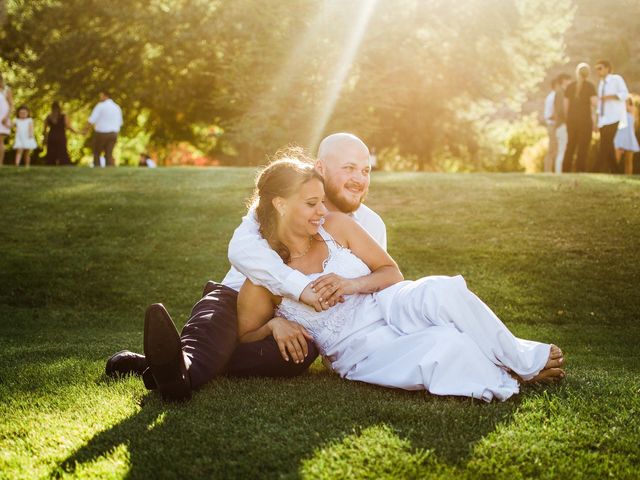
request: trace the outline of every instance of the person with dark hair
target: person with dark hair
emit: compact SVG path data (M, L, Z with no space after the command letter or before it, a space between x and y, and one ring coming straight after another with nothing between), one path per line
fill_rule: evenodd
M556 81L556 87L554 101L554 113L553 115L555 131L557 142L557 153L556 153L554 170L556 174L562 173L562 164L564 159L564 155L567 144L567 138L566 113L564 99L564 92L570 81L570 76L563 73L557 76Z
M152 168L156 168L157 166L156 162L154 161L148 153L144 152L140 154L138 166L141 167Z
M578 64L576 68L576 80L569 84L565 92L565 104L567 112L567 125L568 141L563 164L563 172L585 172L589 169L587 163L589 149L591 142L593 127L595 123L595 110L597 103L597 96L595 86L588 80L590 73L590 68L588 64L583 62Z
M556 78L554 77L550 82L550 91L545 99L543 116L548 135L548 149L544 159L544 164L543 171L552 173L558 147L555 130L554 113L554 104L556 92Z
M599 60L596 64L596 70L600 79L598 87L598 119L597 124L600 134L600 143L596 171L603 172L618 173L619 171L616 159L614 144L614 139L618 128L626 126L626 110L625 103L629 95L628 89L624 80L620 75L613 74L611 63L606 60Z
M115 166L113 155L113 150L116 144L118 135L123 123L123 120L121 108L112 100L108 91L104 90L99 93L100 102L94 108L88 120L87 131L91 128L95 129L93 141L93 155L94 159L93 164L94 167L100 167L100 157L103 152L106 159L106 166Z
M285 158L272 162L257 178L254 204L262 234L271 247L286 263L306 276L316 290L329 288L329 298L343 298L342 302L327 310L315 311L299 301L278 295L248 280L242 285L238 298L239 342L256 342L269 335L276 323L287 319L295 321L306 335L312 338L335 372L345 379L407 390L426 390L435 395L467 396L489 402L495 399L504 401L519 392L519 383L556 380L564 378L564 357L558 346L516 338L490 309L468 289L462 277L429 276L415 281L405 281L395 261L370 235L350 217L340 212L329 212L324 204L325 191L322 179L311 166L296 159ZM288 347L283 355L292 354Z
M152 304L145 313L144 356L128 351L117 352L107 360L106 374L113 377L130 374L141 375L148 388L157 388L165 399L174 400L189 398L192 391L202 386L220 374L235 376L264 376L287 377L297 375L305 371L319 354L308 334L295 322L283 319L270 323L271 333L259 341L238 344L237 315L237 292L247 278L256 285L262 285L284 296L301 301L317 311L332 308L340 299L328 299L328 288L314 290L304 274L290 267L272 248L264 236L266 230L259 224L255 209L250 209L235 232L229 246L229 257L232 267L221 283L207 282L201 299L194 307L188 320L179 335L169 314L161 304ZM326 191L326 203L328 210L344 212L361 225L382 248L386 250L386 228L381 218L364 204L370 181L370 154L368 148L359 138L347 133L338 133L326 137L319 146L315 169L324 180ZM311 166L314 162L299 151L291 151L284 154L303 159Z
M47 149L45 157L45 161L47 165L70 165L70 159L67 147L67 142L66 129L76 133L70 124L68 116L62 112L60 105L58 101L54 101L51 106L51 111L47 116L44 123L44 138Z

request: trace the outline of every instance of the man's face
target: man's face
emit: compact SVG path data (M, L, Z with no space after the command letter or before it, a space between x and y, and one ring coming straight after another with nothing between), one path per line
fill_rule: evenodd
M595 68L597 73L600 78L605 78L609 73L609 68L601 64L597 64Z
M368 150L360 145L347 145L337 153L323 160L319 168L324 178L326 196L325 201L330 210L338 210L344 213L351 213L358 208L366 196L370 182L370 160Z
M99 95L99 99L101 102L104 101L108 98L107 95L106 95L102 92L100 92Z

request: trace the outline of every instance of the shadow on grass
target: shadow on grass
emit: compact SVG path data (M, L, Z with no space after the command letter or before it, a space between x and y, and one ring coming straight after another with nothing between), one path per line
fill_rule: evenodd
M154 392L142 397L142 407L133 415L96 435L57 466L51 473L52 478L92 470L92 464L109 458L124 447L129 458L126 478L171 477L262 478L316 476L319 470L340 471L341 466L332 464L333 451L343 445L357 457L353 460L367 466L374 458L384 473L401 461L409 461L413 469L421 465L450 470L467 461L473 446L500 424L509 423L519 403L518 399L505 403L486 404L468 399L434 397L421 392L396 391L342 380L329 374L314 372L295 379L219 379L197 393L190 402L182 404L164 404ZM361 444L377 444L379 448L370 450L360 448Z

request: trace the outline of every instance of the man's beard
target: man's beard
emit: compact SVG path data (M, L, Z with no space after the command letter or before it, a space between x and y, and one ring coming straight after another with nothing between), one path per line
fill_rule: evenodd
M365 189L359 199L360 200L354 200L343 197L343 189L330 182L325 182L325 192L328 199L338 210L344 213L351 213L358 209L365 198L367 192Z

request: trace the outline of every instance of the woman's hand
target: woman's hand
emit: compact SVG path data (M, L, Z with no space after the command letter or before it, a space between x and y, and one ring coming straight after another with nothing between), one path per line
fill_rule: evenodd
M312 287L319 296L320 302L324 305L331 307L340 302L344 301L343 296L352 294L359 293L357 279L351 279L345 278L333 273L320 276L312 283Z
M295 363L302 363L308 354L308 349L307 340L313 340L311 334L303 327L297 323L288 320L282 317L274 317L268 323L271 332L279 348L281 354L285 361L289 362L289 354Z

